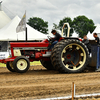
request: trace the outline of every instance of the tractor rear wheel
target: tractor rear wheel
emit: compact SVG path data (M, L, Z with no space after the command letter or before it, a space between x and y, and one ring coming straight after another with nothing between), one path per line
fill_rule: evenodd
M18 58L17 56L13 62L13 66L15 71L19 73L23 73L27 71L28 71L29 67L30 67L30 63L28 59L26 57L22 56L18 56Z
M13 62L7 62L6 65L7 69L12 72L16 72L15 71L13 67Z
M51 57L52 64L54 65L54 68L60 72L69 73L75 73L82 72L86 67L89 61L89 53L87 48L81 41L74 39L66 39L68 40L64 40L57 43L52 50Z
M54 68L51 62L52 61L46 61L41 59L40 61L43 66L48 70L54 70Z

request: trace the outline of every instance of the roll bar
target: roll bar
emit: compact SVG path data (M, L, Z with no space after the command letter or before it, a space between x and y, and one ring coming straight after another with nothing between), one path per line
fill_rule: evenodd
M69 23L64 23L63 27L62 28L62 34L61 34L63 38L63 31L66 25L67 25L68 29L67 33L67 37L69 37L70 30L70 26Z

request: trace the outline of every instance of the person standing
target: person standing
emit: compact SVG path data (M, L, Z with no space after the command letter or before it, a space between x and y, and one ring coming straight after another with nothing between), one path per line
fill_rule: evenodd
M95 72L96 70L96 72L100 72L100 63L99 65L100 59L100 48L99 37L98 38L97 33L93 33L93 35L95 39L95 41L97 45L97 64Z
M89 42L89 40L88 40L86 35L84 35L83 40L82 42L86 45L89 51L90 54L91 52L91 46Z
M99 43L99 38L97 34L98 33L93 33L93 37L95 38L95 42L96 42L98 46Z

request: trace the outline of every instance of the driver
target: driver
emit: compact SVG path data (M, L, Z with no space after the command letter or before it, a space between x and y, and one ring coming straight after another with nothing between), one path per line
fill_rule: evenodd
M52 49L57 42L58 42L61 37L62 36L58 33L57 32L56 30L52 30L51 33L55 36L52 40L51 38L51 45L49 45L48 50Z

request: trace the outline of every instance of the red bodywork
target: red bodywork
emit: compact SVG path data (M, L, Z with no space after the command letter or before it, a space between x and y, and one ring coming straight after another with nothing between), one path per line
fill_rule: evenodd
M47 47L49 46L49 42L47 39L41 42L10 42L11 55L12 57L11 58L3 59L0 60L1 63L5 63L9 61L15 61L13 60L17 57L15 56L14 55L14 48L16 48L23 49L21 50L24 54L23 55L23 57L26 51L28 52L28 56L32 55L33 53L34 55L34 57L33 58L29 58L30 61L34 61L39 60L42 58L42 54L44 54L46 53L47 50L48 52ZM46 57L43 59L48 59ZM32 50L28 50L28 48L30 49ZM26 50L22 50L24 49L26 49Z
M40 47L41 48L50 46L49 45L49 43L46 39L45 41L39 42L11 42L10 44L11 48L11 52L12 56L14 56L13 49L14 48L21 48L26 47L24 48L35 47Z

